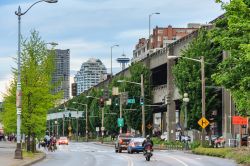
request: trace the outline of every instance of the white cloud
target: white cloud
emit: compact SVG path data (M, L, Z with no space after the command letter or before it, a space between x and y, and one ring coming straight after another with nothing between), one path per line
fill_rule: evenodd
M162 14L152 16L151 23L152 28L157 25L161 27L170 25L181 27L185 27L188 22L198 22L205 23L210 21L224 12L220 9L220 5L210 0L128 0L59 0L57 4L40 3L33 7L29 12L22 16L21 25L21 32L24 38L28 37L31 29L35 29L39 31L42 39L48 42L54 41L60 43L56 48L63 49L70 49L71 53L71 70L79 70L82 63L92 57L101 59L106 67L110 69L110 46L117 43L121 47L113 49L113 67L120 67L120 65L114 60L121 55L123 51L131 58L133 49L139 38L148 36L148 15L153 12L159 12ZM17 47L17 17L14 13L20 4L23 12L35 1L31 0L24 2L12 2L9 4L0 6L0 20L1 24L0 29L0 87L5 87L6 77L11 74L11 67L15 67L16 65L12 57L16 57ZM0 89L2 91L6 88Z
M136 38L138 39L144 37L146 38L148 35L148 29L132 29L134 30L129 30L120 32L117 36L118 39L126 39L130 38L134 39Z

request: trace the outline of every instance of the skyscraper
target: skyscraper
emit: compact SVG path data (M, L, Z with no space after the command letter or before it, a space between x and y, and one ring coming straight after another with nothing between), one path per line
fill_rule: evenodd
M69 99L70 83L69 85L70 69L70 50L68 49L65 50L57 49L54 51L56 52L55 59L55 66L56 68L54 74L53 73L52 83L56 84L56 89L55 87L54 92L64 91L63 92L63 98L61 98L65 100Z
M91 58L86 62L84 62L81 66L81 67L80 71L78 71L74 78L75 83L77 83L77 95L78 95L88 89L102 81L107 75L107 70L103 63L98 59Z

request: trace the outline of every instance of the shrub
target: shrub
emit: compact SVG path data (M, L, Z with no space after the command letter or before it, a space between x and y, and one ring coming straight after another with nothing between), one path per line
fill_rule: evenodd
M192 142L189 144L191 149L193 150L194 149L199 147L200 145L200 141L195 141L193 142Z

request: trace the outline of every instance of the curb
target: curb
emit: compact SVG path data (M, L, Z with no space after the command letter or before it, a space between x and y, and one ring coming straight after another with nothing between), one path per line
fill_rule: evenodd
M19 166L32 166L32 165L41 161L45 159L46 158L46 154L44 152L41 156L41 157L38 158L29 162L25 163Z

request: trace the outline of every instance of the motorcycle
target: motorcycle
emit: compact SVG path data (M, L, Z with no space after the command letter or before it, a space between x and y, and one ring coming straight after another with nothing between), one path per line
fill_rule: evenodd
M150 161L150 159L153 155L152 151L153 151L152 147L149 146L145 148L144 157L145 155L146 161Z

